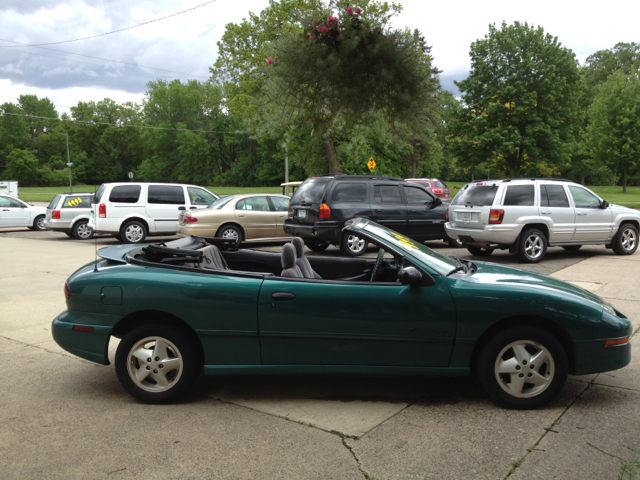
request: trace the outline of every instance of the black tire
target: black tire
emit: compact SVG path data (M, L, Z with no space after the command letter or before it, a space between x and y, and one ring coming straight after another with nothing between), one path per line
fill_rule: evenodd
M632 224L625 224L621 226L613 240L612 248L615 253L619 255L631 255L638 249L638 229Z
M217 237L228 238L236 238L237 243L241 243L244 239L244 235L242 229L236 225L230 224L221 226L216 234Z
M198 375L201 368L196 348L183 333L172 327L164 325L143 325L132 330L124 336L116 351L115 366L117 377L124 389L135 398L146 403L155 404L172 403L185 396L189 391ZM132 351L146 349L158 354L155 349L159 341L164 342L166 355L149 356L149 360L135 357ZM150 372L147 376L141 379L136 379L136 372ZM161 381L166 381L166 385L162 385ZM170 369L165 365L171 363Z
M71 238L74 238L74 235L72 233L64 232L65 234L66 235Z
M46 230L44 223L45 215L38 215L34 220L33 225L29 228L34 231L42 231Z
M541 261L546 254L548 242L545 234L540 230L536 228L533 228L526 230L521 234L518 246L518 254L519 258L522 263L537 263Z
M568 251L577 251L583 246L581 245L570 245L568 246L562 246L562 248Z
M75 239L80 240L87 240L93 238L93 231L87 227L89 221L85 220L79 220L73 227L72 231L72 235Z
M565 350L556 337L546 330L532 326L517 326L502 331L493 336L483 347L478 357L476 373L480 384L489 397L497 403L505 407L515 409L528 409L537 408L547 403L557 396L565 384L568 374L568 362ZM526 358L516 359L514 346L520 346L519 351L525 354ZM540 353L546 360L537 364L533 358ZM536 384L526 382L529 377L536 380Z
M305 245L311 250L315 252L318 252L326 250L329 246L330 244L327 242L315 242L305 241Z
M123 243L128 244L135 244L144 242L146 238L147 234L147 230L144 224L138 221L129 221L124 224L121 228L120 233L120 238Z
M458 239L447 238L445 241L451 249L452 248L463 248L464 246L462 242Z
M483 247L472 246L468 246L466 247L469 252L470 253L475 256L488 256L492 254L494 250L494 249Z
M119 241L123 242L122 241L122 236L121 238L120 234L116 234L118 235L113 235L113 237Z
M367 241L355 235L349 233L345 233L342 238L342 241L340 247L343 253L348 256L355 257L359 256L366 252L368 245Z

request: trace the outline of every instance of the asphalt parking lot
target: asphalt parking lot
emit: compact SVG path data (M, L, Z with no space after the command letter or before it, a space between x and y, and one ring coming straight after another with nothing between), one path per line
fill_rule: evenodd
M616 479L623 469L640 460L640 279L640 254L621 258L603 247L586 247L574 253L553 247L540 265L524 266L506 252L495 252L488 260L549 274L590 290L612 302L634 322L633 363L620 371L570 378L561 395L551 404L537 411L511 411L494 406L471 379L428 379L313 377L232 377L203 379L192 399L179 405L153 406L137 403L119 385L112 366L100 366L67 354L54 343L50 334L51 320L65 308L62 286L69 274L95 257L94 241L76 241L60 233L0 228L0 356L5 386L0 391L0 449L3 478L179 478L458 479L462 478L497 479ZM473 259L465 249L450 249L442 241L427 244L444 254ZM98 238L98 248L119 243L111 237ZM323 255L341 254L331 246ZM375 256L373 247L366 254Z

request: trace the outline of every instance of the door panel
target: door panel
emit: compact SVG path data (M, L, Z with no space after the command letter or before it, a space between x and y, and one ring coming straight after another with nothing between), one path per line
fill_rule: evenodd
M239 224L243 227L247 240L263 238L271 238L276 236L277 226L277 219L276 212L272 211L266 196L257 196L255 197L248 197L240 200L236 203L235 210L235 214Z
M456 323L454 306L448 290L441 280L431 287L415 288L399 285L341 283L328 281L311 281L272 279L266 278L261 289L258 307L258 314L261 339L262 364L269 365L344 365L447 366L454 340ZM273 293L286 293L295 295L294 299L273 299Z
M156 227L156 232L174 232L176 231L180 213L179 206L186 207L184 187L172 185L148 185L148 199L146 209L148 216L153 219Z
M30 212L28 208L23 208L21 203L18 201L9 197L0 196L0 227L7 227L30 226L29 222L30 220Z
M372 214L370 219L400 233L406 234L407 230L407 207L402 198L399 185L374 185L374 199L371 205Z
M604 209L600 209L600 200L591 192L581 187L573 186L569 186L570 193L574 201L575 211L575 232L572 240L577 241L581 240L588 241L592 241L605 240L610 238L613 226L612 221L612 213L610 208Z
M564 185L542 184L540 187L540 202L539 213L542 218L549 218L551 221L549 242L556 242L571 241L574 235L575 229L575 214L574 210L570 205Z
M284 221L288 218L288 214L289 198L275 196L268 197L272 205L275 210L276 216L276 228L275 237L291 237L291 234L284 233Z
M444 235L445 211L443 205L435 205L435 198L425 191L416 187L403 186L407 203L408 215L408 220L407 235L413 238L419 239L440 238Z

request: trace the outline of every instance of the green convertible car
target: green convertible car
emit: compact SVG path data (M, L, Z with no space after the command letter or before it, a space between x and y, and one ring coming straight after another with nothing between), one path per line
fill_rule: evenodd
M631 321L605 301L590 292L549 277L514 268L447 257L372 221L358 218L346 223L345 230L379 247L377 259L304 255L303 242L295 238L278 253L238 248L232 239L189 237L160 245L107 247L98 252L102 259L81 268L69 278L64 288L68 308L53 321L53 337L62 348L82 358L107 365L110 337L121 338L115 357L115 369L122 386L137 399L151 403L170 403L186 393L203 370L206 375L275 374L318 374L447 376L476 375L487 394L501 405L512 408L535 408L553 399L562 389L568 374L578 375L620 369L631 361Z

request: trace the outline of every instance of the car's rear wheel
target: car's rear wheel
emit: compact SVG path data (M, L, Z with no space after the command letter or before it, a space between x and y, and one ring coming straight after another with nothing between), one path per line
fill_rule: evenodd
M244 236L242 230L238 227L234 225L223 225L218 231L216 236L221 237L225 239L232 239L239 243L244 240Z
M33 224L30 228L31 230L38 231L44 231L45 227L44 223L45 217L44 215L38 215L34 220Z
M73 230L73 237L79 240L84 240L91 239L93 235L93 231L88 226L88 222L85 220L81 220L74 225Z
M570 245L566 246L562 246L562 248L568 251L575 251L579 250L582 246L583 245Z
M632 224L624 224L617 233L614 239L612 248L615 253L619 255L631 255L638 249L638 229Z
M121 242L129 244L142 243L145 239L147 235L146 227L142 223L138 221L130 221L123 225L120 232Z
M368 246L368 242L365 240L357 236L350 233L345 233L342 238L341 249L346 255L351 256L360 256L367 250Z
M311 250L317 252L326 250L329 246L330 244L327 242L317 242L305 241L305 245Z
M134 329L124 336L116 351L115 366L118 379L127 392L140 401L153 404L170 403L178 400L190 390L199 372L200 367L196 350L184 334L175 328L164 325L145 325Z
M468 246L466 247L469 252L470 253L475 256L488 256L492 254L494 250L494 249L483 247L472 246Z
M537 263L541 261L546 254L547 248L547 239L545 234L538 229L534 228L527 230L521 235L518 250L518 256L523 263Z
M568 360L564 349L556 337L546 330L532 326L518 326L503 331L497 334L486 343L478 356L476 372L479 382L489 397L504 407L516 409L527 409L540 407L555 398L563 387L568 374Z
M461 248L464 246L460 240L459 239L455 239L449 238L445 240L449 247L454 248Z

